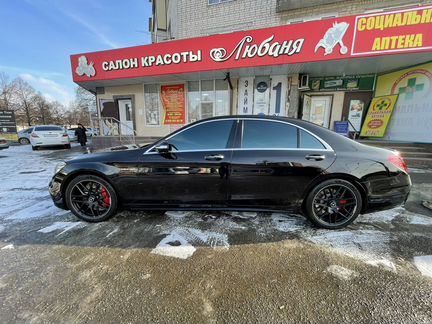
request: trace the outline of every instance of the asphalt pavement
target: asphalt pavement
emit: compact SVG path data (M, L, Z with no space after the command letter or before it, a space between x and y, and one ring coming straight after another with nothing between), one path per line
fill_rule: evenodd
M262 213L182 212L152 213L123 211L107 222L94 224L79 221L69 212L54 208L47 191L47 186L57 161L88 153L76 145L70 150L44 150L32 152L30 146L16 146L0 152L0 323L354 323L432 323L432 212L421 205L422 200L432 200L432 170L412 169L413 189L406 206L361 216L348 228L335 231L317 229L300 215L281 213Z

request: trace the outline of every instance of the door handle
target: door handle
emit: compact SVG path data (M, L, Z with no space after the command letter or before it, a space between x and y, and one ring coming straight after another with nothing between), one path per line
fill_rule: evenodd
M216 161L223 160L224 159L224 155L220 154L214 154L212 155L208 155L204 157L206 161L207 160L212 161Z
M326 157L325 155L319 154L310 154L305 156L305 159L310 160L320 161L325 159Z

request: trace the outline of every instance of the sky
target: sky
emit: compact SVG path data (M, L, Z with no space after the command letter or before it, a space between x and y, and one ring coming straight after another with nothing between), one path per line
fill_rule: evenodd
M151 3L147 0L0 0L0 72L6 72L11 78L20 77L25 80L44 95L49 100L57 100L67 105L73 99L76 86L72 81L72 76L69 55L74 54L147 44L151 42L148 30L148 19L151 15Z

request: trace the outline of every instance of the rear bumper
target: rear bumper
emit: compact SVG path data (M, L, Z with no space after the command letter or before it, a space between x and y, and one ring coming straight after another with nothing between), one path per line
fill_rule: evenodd
M401 172L396 175L379 179L364 182L363 184L367 189L367 199L364 212L368 212L391 208L404 204L408 198L411 188L411 181L409 175Z

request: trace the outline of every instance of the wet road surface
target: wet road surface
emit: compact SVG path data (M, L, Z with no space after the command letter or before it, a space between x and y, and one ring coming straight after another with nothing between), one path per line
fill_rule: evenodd
M0 152L0 318L2 323L272 323L314 323L345 322L368 323L432 323L432 213L420 204L422 199L432 199L432 170L412 170L413 192L406 207L360 216L356 222L346 229L331 231L317 229L301 216L282 213L225 213L171 212L164 213L122 212L108 222L93 224L78 221L70 212L54 208L46 188L57 161L84 153L77 146L71 150L47 150L32 152L30 147L18 146Z

